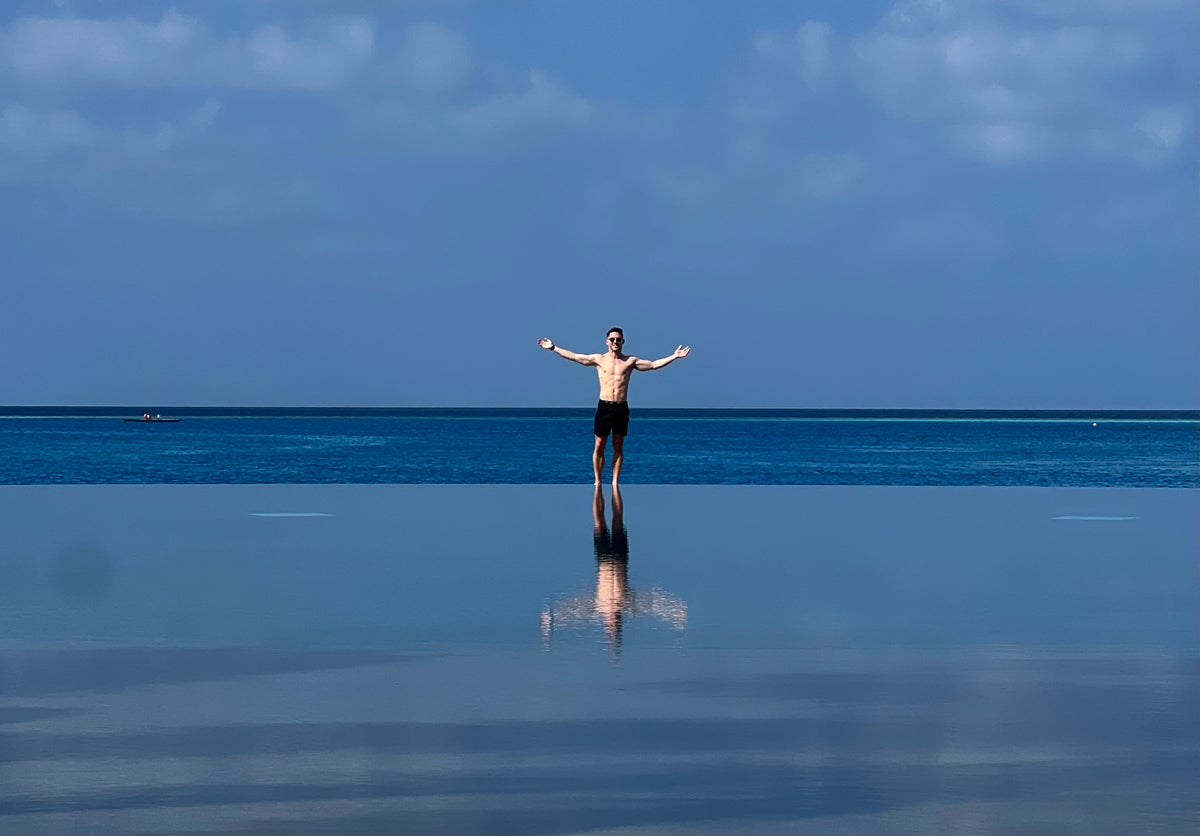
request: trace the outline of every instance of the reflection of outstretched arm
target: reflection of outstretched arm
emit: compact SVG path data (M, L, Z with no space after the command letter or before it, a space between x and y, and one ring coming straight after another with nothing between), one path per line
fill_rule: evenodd
M596 609L594 596L588 595L579 595L569 598L564 598L542 611L540 620L543 636L547 638L555 628L572 626L590 620L596 616Z
M587 366L596 366L600 355L594 354L578 354L558 346L549 338L540 338L537 342L539 346L554 353L563 358Z
M687 626L687 603L671 594L657 588L646 591L631 590L630 595L629 612L630 616L651 615L671 624L674 629L681 630Z
M671 355L654 361L645 360L640 358L635 361L635 368L639 371L643 371L656 370L665 367L676 360L687 356L690 352L690 346L686 346L680 345Z
M688 616L688 604L671 593L655 588L648 590L628 590L621 608L631 617L650 615L669 623L676 629L685 629ZM595 619L599 614L595 595L578 595L568 598L561 598L540 614L544 633L556 627L567 627Z

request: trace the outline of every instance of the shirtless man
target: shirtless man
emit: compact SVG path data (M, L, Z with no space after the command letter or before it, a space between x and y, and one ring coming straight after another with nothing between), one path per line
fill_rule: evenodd
M568 360L597 368L600 388L598 405L594 420L595 442L593 456L595 484L600 485L605 458L605 450L608 436L611 432L613 440L612 485L617 487L623 460L623 442L628 430L629 410L627 399L630 378L633 371L648 371L660 369L689 354L691 348L681 345L669 356L653 361L637 358L623 353L624 338L622 329L614 327L606 333L607 354L578 354L558 346L549 338L538 339L538 345Z

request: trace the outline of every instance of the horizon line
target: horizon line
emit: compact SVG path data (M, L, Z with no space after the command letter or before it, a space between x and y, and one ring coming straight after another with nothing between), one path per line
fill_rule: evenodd
M706 406L642 406L637 409L663 411L842 413L882 412L893 413L1030 413L1087 413L1098 414L1139 413L1186 413L1200 417L1200 407L1131 407L1109 408L1079 407L852 407ZM536 405L514 406L409 405L405 406L313 405L160 404L150 408L154 411L169 410L226 410L329 411L382 411L451 410L498 411L591 410L590 405ZM39 410L81 410L128 411L140 415L149 409L143 405L119 404L14 404L0 405L0 412Z

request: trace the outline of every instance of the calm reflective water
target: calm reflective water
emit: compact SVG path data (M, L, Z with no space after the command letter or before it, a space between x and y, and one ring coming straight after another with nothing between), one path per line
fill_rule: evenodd
M626 832L1195 832L1197 828L1197 491L1184 489L631 486L596 497L591 486L238 485L230 486L53 486L0 488L0 832Z

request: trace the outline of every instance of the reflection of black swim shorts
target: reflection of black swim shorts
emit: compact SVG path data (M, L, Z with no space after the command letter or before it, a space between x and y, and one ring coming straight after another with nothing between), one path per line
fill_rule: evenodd
M627 562L629 557L629 549L627 535L627 531L623 525L614 532L610 532L607 526L602 526L594 531L594 549L597 562Z
M618 402L599 400L594 420L594 436L605 438L611 433L621 436L627 436L630 412L627 401Z

